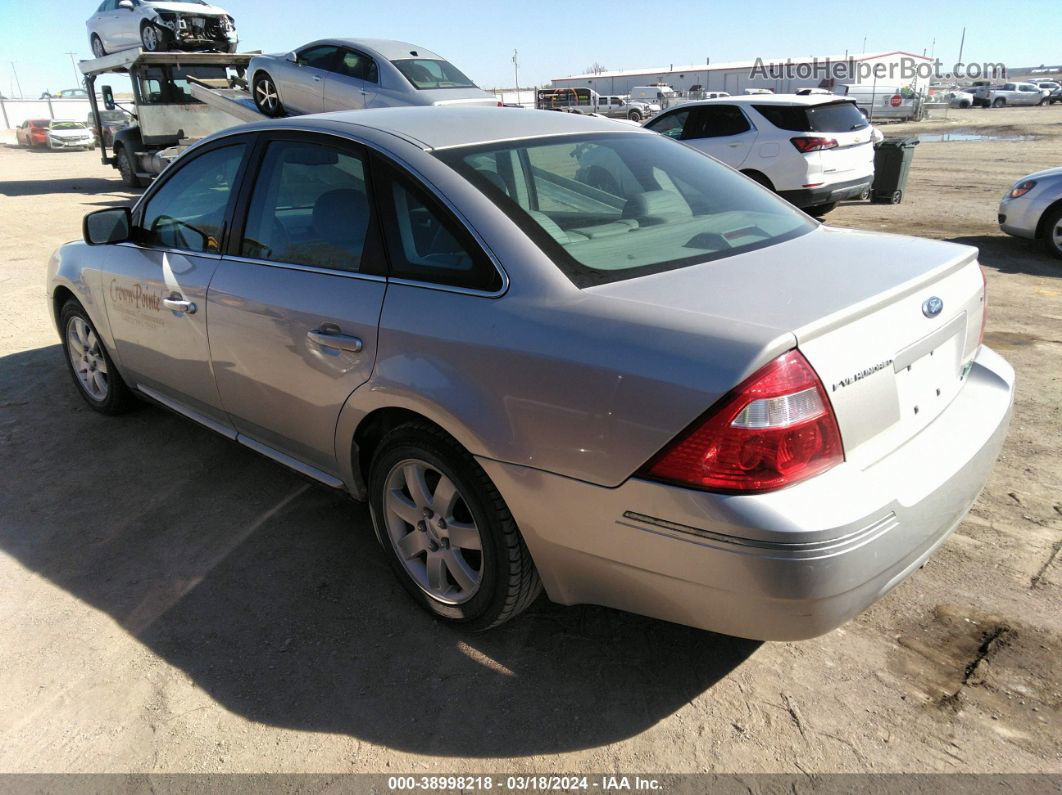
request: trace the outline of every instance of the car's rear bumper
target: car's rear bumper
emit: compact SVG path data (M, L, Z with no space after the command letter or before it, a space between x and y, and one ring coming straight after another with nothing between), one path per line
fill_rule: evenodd
M819 187L779 191L779 195L795 206L803 208L832 203L859 197L870 190L873 180L872 174L848 181L825 184Z
M564 604L595 603L732 635L769 640L803 639L825 633L858 614L918 568L964 517L983 486L1005 438L1012 405L1013 369L993 351L982 348L958 397L932 424L889 456L861 470L849 462L798 485L769 494L740 496L712 494L634 479L616 488L605 488L524 467L481 460L515 516L551 599Z

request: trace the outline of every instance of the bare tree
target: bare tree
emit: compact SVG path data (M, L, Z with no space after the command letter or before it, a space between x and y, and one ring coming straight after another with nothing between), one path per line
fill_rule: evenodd
M585 73L590 74L600 74L606 71L608 68L596 61L594 63L585 69Z

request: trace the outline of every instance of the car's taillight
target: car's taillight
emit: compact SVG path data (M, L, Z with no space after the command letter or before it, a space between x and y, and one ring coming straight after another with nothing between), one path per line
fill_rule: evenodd
M839 146L837 139L822 137L794 137L790 139L795 148L802 153L806 153L836 148Z
M497 103L497 107L504 107L504 103L502 101L498 101Z
M982 319L979 340L979 345L983 344L987 320L988 305L987 298L987 281L985 272L983 267L980 267L983 285L982 298Z
M842 442L833 410L819 377L799 351L792 350L774 360L721 399L712 409L649 462L640 472L640 476L704 490L734 493L765 492L785 487L830 469L844 460Z

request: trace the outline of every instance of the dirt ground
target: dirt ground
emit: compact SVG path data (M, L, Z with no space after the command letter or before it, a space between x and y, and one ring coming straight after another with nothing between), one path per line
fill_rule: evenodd
M434 771L809 772L1062 772L1062 381L1062 267L1029 244L998 233L996 202L1018 176L1062 162L1061 105L1048 108L950 111L947 119L886 128L887 134L952 130L1035 136L1033 140L921 143L905 201L897 206L850 203L827 217L832 224L947 239L980 247L990 295L988 343L1010 359L1018 373L1016 414L1002 458L970 516L924 569L850 624L814 641L762 644L724 637L595 607L562 608L541 602L522 618L490 634L468 635L439 626L415 608L396 583L370 534L367 512L239 446L153 407L113 420L85 408L66 374L44 296L44 264L58 243L79 237L83 213L133 199L94 153L47 153L0 146L0 571L0 771L197 772L221 771L412 772Z

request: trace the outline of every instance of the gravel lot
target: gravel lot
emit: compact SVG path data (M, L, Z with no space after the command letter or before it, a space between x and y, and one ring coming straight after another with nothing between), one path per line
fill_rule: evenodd
M996 203L1015 178L1062 162L1062 106L950 112L944 120L886 128L887 134L957 130L1036 137L1032 140L919 144L906 200L898 206L849 203L828 216L833 224L947 239L980 247L989 282L989 344L1008 357L1019 373L1016 415L1004 453L974 511L926 567L859 618L819 640L761 645L593 607L562 608L543 602L512 624L486 635L466 635L441 627L414 607L393 579L371 536L367 512L230 442L153 407L113 420L86 409L68 379L44 299L43 266L58 243L78 237L83 213L132 199L97 154L17 150L9 131L0 147L0 451L4 475L0 492L0 771L198 772L221 771L413 772L428 771L814 772L819 771L1062 772L1062 408L1062 264L996 230Z

